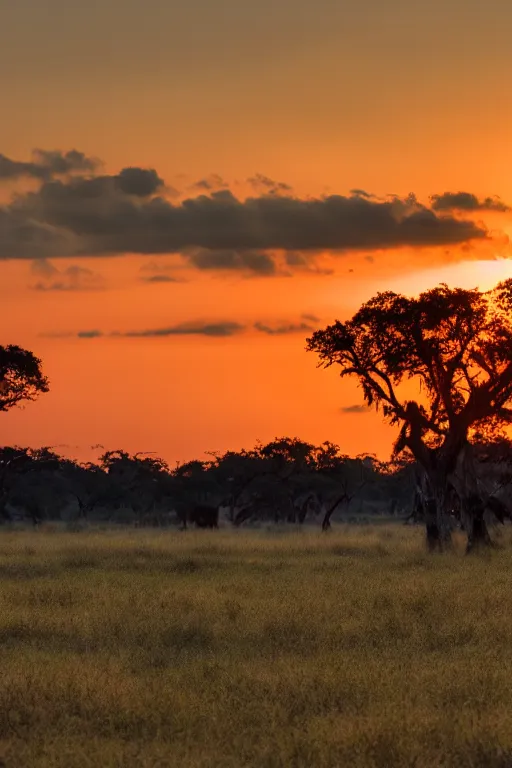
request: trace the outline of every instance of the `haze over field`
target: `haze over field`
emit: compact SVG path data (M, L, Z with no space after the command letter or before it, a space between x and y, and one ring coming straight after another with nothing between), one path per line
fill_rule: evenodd
M503 85L512 67L507 45L512 9L506 0L466 1L462 18L459 4L436 1L422 5L372 0L369 4L279 0L256 2L192 0L181 5L153 0L112 0L94 5L21 0L0 9L0 90L6 116L0 135L0 334L3 342L23 345L43 359L52 389L34 408L12 411L3 417L3 443L58 446L60 451L89 459L95 446L153 451L170 461L200 456L204 450L238 449L281 434L297 434L316 443L329 437L350 454L368 450L387 457L394 435L377 414L361 408L362 397L354 381L340 381L334 369L319 376L313 356L304 353L305 338L337 317L343 320L380 289L414 293L445 280L451 285L486 288L511 275L510 248L512 185L508 178L512 112L504 105Z

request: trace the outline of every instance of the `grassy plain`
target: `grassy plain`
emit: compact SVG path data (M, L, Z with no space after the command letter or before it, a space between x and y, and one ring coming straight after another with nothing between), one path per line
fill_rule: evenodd
M179 532L109 531L0 531L0 756L7 768L167 768L323 768L372 766L406 768L456 767L503 768L512 766L512 546L505 535L502 549L487 557L464 557L462 541L453 554L428 556L423 551L422 529L390 526L338 526L334 533L250 531Z

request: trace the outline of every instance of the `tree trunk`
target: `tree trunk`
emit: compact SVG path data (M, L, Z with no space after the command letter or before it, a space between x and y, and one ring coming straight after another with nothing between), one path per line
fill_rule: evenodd
M467 442L461 455L455 479L458 484L457 491L461 499L462 512L465 518L465 528L467 532L467 541L466 554L494 546L493 545L484 517L487 495L484 489L480 489L471 445Z
M450 528L446 514L447 508L447 477L442 473L438 471L429 473L424 472L418 483L417 489L420 496L425 519L427 548L429 552L442 551L450 549L452 545Z
M426 541L428 552L442 551L442 542L441 535L438 524L436 500L431 497L424 501L426 533Z
M492 547L492 541L484 517L485 506L479 495L474 494L469 496L464 500L468 516L468 525L466 554L487 548Z
M345 493L337 499L330 507L326 509L322 523L322 531L327 531L331 529L331 525L330 520L332 515L339 505L344 501L348 500Z

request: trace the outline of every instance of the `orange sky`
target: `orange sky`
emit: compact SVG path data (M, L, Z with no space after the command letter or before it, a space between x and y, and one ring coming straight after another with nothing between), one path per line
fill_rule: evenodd
M115 197L112 180L124 167L153 168L172 190L154 192L178 208L186 198L215 194L214 173L239 201L264 198L271 187L246 181L260 174L287 184L276 195L304 203L328 195L350 196L350 189L366 190L376 211L388 195L414 195L431 212L429 195L464 191L482 199L495 196L512 205L511 146L512 115L503 88L512 67L506 34L512 22L512 6L504 0L466 0L462 22L458 4L436 0L424 5L394 0L364 4L298 0L190 0L179 5L156 0L112 0L80 6L59 1L20 0L2 11L0 30L0 94L6 116L0 131L0 154L14 163L31 163L32 149L79 151L104 163L84 175L112 177L94 222L97 232L128 200ZM414 292L439 283L486 287L512 274L507 235L512 233L512 214L485 210L443 210L435 215L487 227L492 237L418 246L406 239L395 247L380 248L378 232L370 246L331 251L320 244L313 257L307 247L251 249L278 261L277 275L257 276L254 270L199 268L191 256L141 253L145 245L129 242L114 256L101 256L102 247L83 235L90 222L75 224L89 203L71 211L69 197L48 209L40 185L58 180L68 196L72 177L17 170L0 162L0 343L18 343L42 357L52 390L36 403L2 416L2 443L63 446L63 452L89 458L92 445L154 452L171 461L199 456L205 450L236 449L286 434L314 441L333 440L346 452L388 453L394 433L373 413L342 413L342 409L362 402L356 383L339 379L334 371L317 370L314 356L303 351L309 330L346 317L379 289ZM213 212L198 236L237 236L237 224L262 240L284 237L288 213L272 227L260 209L246 225L245 218L223 224L224 213ZM241 328L224 337L176 332L182 324L237 323ZM20 221L69 240L22 240ZM318 224L311 224L345 242L343 226L332 218ZM302 254L308 269L281 265L290 252ZM291 232L300 230L300 221L292 219ZM193 186L206 178L211 188ZM115 242L124 241L121 224ZM323 201L317 209L329 216ZM154 235L142 229L141 240Z

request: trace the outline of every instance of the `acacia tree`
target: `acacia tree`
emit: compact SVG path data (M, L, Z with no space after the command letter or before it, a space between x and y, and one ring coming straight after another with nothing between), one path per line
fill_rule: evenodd
M47 378L43 375L41 367L41 360L33 355L33 353L15 345L0 346L0 411L6 411L15 406L19 406L25 401L34 401L40 393L45 393L49 391L49 384ZM0 518L6 517L7 488L5 483L7 464L1 465L0 476Z
M512 411L509 407L512 396L512 280L507 280L488 292L449 288L446 283L412 298L390 292L380 293L361 307L351 320L343 323L338 321L307 339L307 350L318 353L321 366L339 365L341 376L356 376L367 404L381 410L388 423L401 427L394 448L395 456L408 449L423 469L428 485L426 509L427 541L430 549L440 548L449 537L445 512L450 477L467 445L472 432L490 420L506 425L512 421ZM468 550L489 540L483 519L484 505L472 483L467 482L461 490L462 500L469 521Z
M40 393L45 393L49 391L49 384L47 378L43 375L41 367L42 363L40 359L34 356L33 353L15 345L0 346L0 411L6 411L13 407L21 404L25 401L34 401Z

